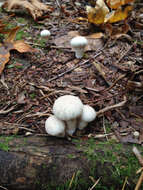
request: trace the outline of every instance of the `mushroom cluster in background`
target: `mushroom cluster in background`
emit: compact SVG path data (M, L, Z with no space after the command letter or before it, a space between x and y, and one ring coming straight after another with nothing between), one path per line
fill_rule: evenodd
M80 99L78 98L80 97L69 95L65 95L60 97L54 102L53 109L53 114L55 115L51 115L46 121L45 124L45 128L47 133L52 136L63 137L67 135L73 135L76 130L77 129L81 130L85 128L88 124L89 122L93 121L96 117L96 112L92 107L88 105L84 105Z

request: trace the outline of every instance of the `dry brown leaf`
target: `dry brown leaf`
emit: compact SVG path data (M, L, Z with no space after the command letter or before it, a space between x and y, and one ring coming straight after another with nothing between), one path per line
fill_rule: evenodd
M117 39L123 36L128 32L130 28L127 22L125 20L124 23L122 25L118 25L118 27L115 26L110 23L106 23L106 24L102 26L102 29L106 31L106 34L109 34L107 35L113 38L111 39ZM131 39L130 35L129 38L130 40L128 41L131 41ZM126 35L125 37L127 37Z
M8 52L5 54L1 54L0 52L0 74L1 74L4 68L6 63L9 61L10 53ZM1 48L0 46L0 50L1 52Z
M31 47L30 45L24 42L24 40L19 40L15 41L13 45L13 49L14 49L21 53L28 52L35 52L36 50L32 48Z
M3 43L0 44L0 74L1 74L6 64L9 60L10 56L10 50L14 49L20 52L21 53L27 52L31 52L35 51L31 46L27 44L22 40L14 41L16 34L16 33L19 29L19 27L16 27L10 30L8 30L8 35L6 39L5 39ZM2 32L4 29L3 27L3 29Z
M49 9L50 8L46 5L42 3L37 0L31 0L30 2L27 0L8 0L4 5L3 7L7 8L10 11L15 8L20 7L26 8L30 13L34 19L38 19L37 18L42 16L44 11L46 11L46 13Z

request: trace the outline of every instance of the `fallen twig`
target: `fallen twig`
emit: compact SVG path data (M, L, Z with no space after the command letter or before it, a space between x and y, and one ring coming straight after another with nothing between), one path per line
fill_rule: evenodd
M115 86L117 82L126 76L126 74L122 74L124 75L119 76L119 78L115 80L115 81L111 86L110 84L109 88L104 89L102 92L107 91L111 89Z
M135 155L137 158L141 166L143 166L143 158L140 153L138 149L134 146L132 150Z
M136 149L138 148L134 146L132 150L135 155L137 158L141 166L143 166L143 158L140 153L138 149ZM135 190L139 190L140 187L143 181L143 169L136 185Z
M125 186L127 182L128 177L125 177L125 178L122 189L123 190L125 189Z
M103 114L103 113L112 109L124 106L124 105L127 101L126 95L125 97L124 95L124 100L121 102L117 104L110 106L108 106L102 109L97 112L97 116Z
M99 182L101 178L101 176L99 179L95 181L94 185L90 188L89 189L89 190L93 190L94 188Z
M10 112L15 109L16 105L15 105L10 108L6 110L2 109L1 111L0 109L0 114L6 114Z
M108 86L112 86L111 85L107 80L104 72L103 73L101 66L102 68L102 64L97 61L94 61L93 64L96 68L97 70L100 74L100 75ZM96 64L96 62L97 62L97 63Z
M119 64L122 59L126 56L127 56L127 55L134 46L136 43L135 41L127 50L115 63L112 63L113 65L114 66L123 71L124 71L124 69L121 65L120 67L120 64Z
M140 176L136 185L135 190L139 190L140 187L142 183L143 179L143 170Z
M48 80L48 82L50 82L59 78L70 72L79 67L87 63L91 60L95 58L101 54L103 52L101 51L99 52L95 55L87 60L84 61L78 64L66 71L60 74L59 74L56 76Z

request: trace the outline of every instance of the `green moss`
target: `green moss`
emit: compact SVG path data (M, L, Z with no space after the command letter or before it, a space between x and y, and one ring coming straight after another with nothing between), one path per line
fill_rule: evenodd
M71 159L75 158L75 155L72 154L68 154L67 157Z
M33 99L37 96L36 95L35 93L32 93L28 95L31 97L29 98Z
M14 138L14 136L6 137L0 136L0 149L1 149L5 151L9 151L10 150L9 146L9 142Z
M63 184L59 184L61 185L56 186L56 184L42 184L40 187L41 190L54 190L52 189L57 190L79 190L88 189L89 185L90 184L86 182L81 176L82 173L79 169L74 175L73 173L73 177L65 183ZM38 183L40 182L38 180L37 183L39 185Z
M103 171L98 173L100 173L100 175L104 176L102 180L108 182L108 178L112 179L114 184L119 184L121 187L124 181L125 177L128 177L128 181L131 181L132 185L136 183L137 181L138 176L136 176L136 172L137 170L140 166L137 159L134 155L135 154L131 154L131 146L129 152L128 147L124 148L123 144L117 143L114 141L98 142L98 143L92 138L91 138L85 142L81 140L77 140L77 139L73 141L76 145L77 148L84 150L84 154L87 158L88 160L92 162L92 166L90 174L93 176L97 169L99 163L100 165L101 163L101 169L103 166ZM105 184L99 184L99 189L107 189L106 187L104 188L100 188L100 187ZM108 175L109 172L109 177ZM109 190L109 186L108 189Z
M27 24L27 20L25 18L19 17L16 19L18 23L25 24Z

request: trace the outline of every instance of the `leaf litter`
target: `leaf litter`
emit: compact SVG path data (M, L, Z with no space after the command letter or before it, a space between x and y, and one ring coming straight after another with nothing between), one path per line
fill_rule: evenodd
M96 16L92 21L87 13L86 2L77 0L78 4L73 4L69 1L63 0L60 5L52 1L43 1L43 4L50 6L50 15L43 11L38 16L36 12L37 8L29 11L32 16L29 20L28 14L24 11L23 16L16 12L14 16L9 17L7 23L0 22L0 30L3 41L1 41L0 54L3 68L1 66L0 93L1 100L0 107L0 122L1 126L0 131L1 134L25 134L29 129L32 134L41 135L45 135L44 124L45 120L52 112L52 107L56 98L65 94L70 94L79 96L84 103L93 106L98 113L100 113L96 120L90 124L88 128L81 132L77 131L77 136L89 137L92 136L96 138L98 136L103 141L109 133L108 139L115 138L120 141L126 143L136 143L142 145L143 141L143 132L142 128L143 124L142 114L143 100L142 91L143 93L143 82L142 27L143 23L140 17L142 10L139 5L140 1L132 6L133 1L117 1L116 5L112 1L108 1L103 7L106 11L102 10L105 14L102 15L102 22L96 23ZM82 60L77 60L74 55L69 42L72 37L84 34L89 42L85 55ZM51 36L49 40L42 39L39 34L41 30L46 28L51 31ZM14 11L19 5L16 1L12 1L16 4L9 4L9 11ZM120 16L117 20L116 15L125 14L123 12L131 7L130 15L127 11L124 18ZM23 30L22 36L20 40L15 40L16 34L19 34ZM12 28L4 33L4 27L12 24ZM138 140L133 135L136 130L140 133ZM9 13L5 11L0 13L5 19ZM75 22L76 18L85 18L85 22L81 21ZM97 9L97 4L89 6L97 11ZM27 8L22 0L21 7ZM122 7L122 2L125 2L127 8ZM38 19L40 16L40 21L33 21ZM111 7L114 12L110 13ZM100 3L105 3L102 1L96 1ZM98 4L98 8L101 8L100 4Z

